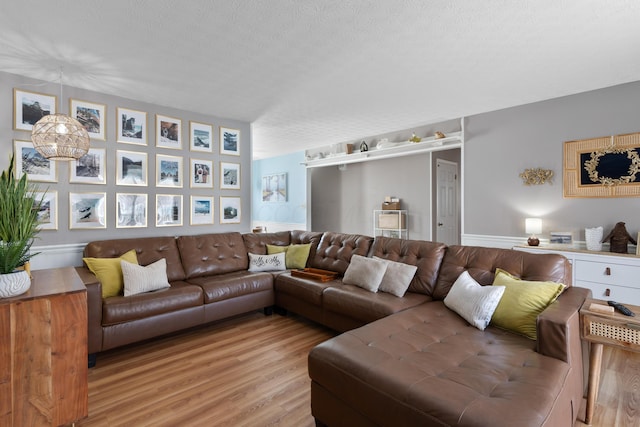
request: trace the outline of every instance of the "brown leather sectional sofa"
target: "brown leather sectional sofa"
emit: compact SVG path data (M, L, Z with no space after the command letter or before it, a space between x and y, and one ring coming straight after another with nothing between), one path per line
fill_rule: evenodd
M448 246L439 243L337 233L291 232L252 234L224 233L189 236L95 241L85 247L85 257L117 257L134 248L141 266L165 257L171 288L139 295L102 299L100 284L86 267L77 268L88 289L89 321L89 354L246 312L275 307L292 311L344 333L314 348L309 355L312 412L318 426L517 426L573 426L583 395L583 371L578 309L591 292L581 288L569 288L537 318L537 341L490 326L482 332L445 307L442 301L461 272L467 270L479 284L491 284L497 267L523 279L571 283L571 268L565 257L491 248ZM320 282L291 276L290 272L248 273L248 253L266 254L266 244L282 245L311 243L307 266L345 273L353 254L378 257L418 266L408 291L402 298L382 292L374 293L338 280Z

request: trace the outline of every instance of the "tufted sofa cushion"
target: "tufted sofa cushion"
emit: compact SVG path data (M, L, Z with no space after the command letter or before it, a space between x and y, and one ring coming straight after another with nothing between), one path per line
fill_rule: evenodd
M248 256L241 233L234 232L228 233L220 233L178 237L177 242L187 278L193 278L208 275L216 275L248 269Z
M369 255L397 262L401 262L407 264L417 266L418 268L408 290L414 292L425 294L431 296L435 287L439 269L445 254L447 248L443 243L414 240L407 240L377 236L374 241Z
M372 237L362 235L325 232L322 237L315 253L313 257L309 257L308 265L311 267L337 272L343 275L349 265L351 258L354 254L366 256L370 248L373 241Z
M535 341L492 327L481 332L450 310L440 301L434 301L401 312L340 335L315 347L309 354L309 373L312 380L312 410L317 419L328 425L339 425L345 416L335 404L326 407L323 402L340 402L360 414L365 414L370 425L391 426L405 425L508 426L539 426L545 423L561 390L568 380L570 366L565 362L535 352Z
M282 232L268 233L247 233L242 235L245 246L248 253L263 255L267 255L267 250L266 245L287 246L291 244L291 235L289 231L280 231Z
M455 281L462 272L466 270L480 285L489 285L493 283L496 268L500 268L521 279L533 281L550 281L562 283L570 287L572 280L571 265L565 257L557 254L533 254L522 251L503 249L468 246L451 246L447 248L433 293L433 298L439 300L444 299Z
M96 241L91 242L86 245L84 251L84 257L106 258L113 258L118 257L130 250L135 249L139 265L145 266L157 261L162 258L165 258L167 263L167 277L170 282L185 279L186 276L182 264L175 237L158 237L127 239L119 239Z

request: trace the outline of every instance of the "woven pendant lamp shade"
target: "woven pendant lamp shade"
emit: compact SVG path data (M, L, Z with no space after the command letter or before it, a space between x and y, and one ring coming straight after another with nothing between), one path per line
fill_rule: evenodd
M90 146L88 133L81 123L69 116L62 114L51 114L43 117L34 124L32 132L32 141L35 149L47 159L58 160L75 160L80 158L88 152Z

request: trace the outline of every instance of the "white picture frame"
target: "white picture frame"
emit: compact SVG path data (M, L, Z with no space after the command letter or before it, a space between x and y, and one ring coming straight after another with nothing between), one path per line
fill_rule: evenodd
M220 127L219 134L220 154L225 155L229 155L240 156L240 130L224 127Z
M156 146L158 147L172 149L182 149L182 120L177 118L156 114Z
M69 106L70 116L79 121L86 129L91 139L106 141L106 105L102 104L74 99L69 99Z
M194 196L192 195L190 199L190 225L210 225L214 224L214 197L204 196Z
M238 163L220 162L220 189L225 190L241 190L241 185L240 164Z
M147 153L121 150L116 150L116 185L141 186L147 186L148 166L147 157Z
M147 113L142 111L118 107L116 122L117 142L122 143L148 146L147 129L148 131Z
M102 148L90 148L88 152L82 157L80 159L69 162L69 182L72 183L95 184L106 184L106 150Z
M213 188L213 161L209 160L198 159L190 158L190 188Z
M191 121L189 123L189 142L191 151L206 152L213 152L213 126L208 124Z
M241 197L228 197L220 196L220 224L233 224L241 222Z
M148 195L145 193L116 193L116 228L147 228L148 210Z
M106 192L85 192L83 193L69 193L69 229L106 229Z
M40 203L38 210L38 230L45 231L51 230L54 231L58 229L58 195L57 191L47 190L45 193L40 191L34 192L35 200Z
M183 188L183 178L184 174L183 169L183 157L159 154L156 154L156 187L164 187Z
M45 115L54 114L57 112L57 96L51 95L41 93L26 91L14 88L14 130L32 131L33 125Z
M169 194L156 194L156 227L177 226L183 226L183 207L182 203L183 199L183 195Z
M25 173L30 181L49 182L57 182L57 162L45 158L39 153L35 149L31 141L14 140L14 149L15 175L18 179Z

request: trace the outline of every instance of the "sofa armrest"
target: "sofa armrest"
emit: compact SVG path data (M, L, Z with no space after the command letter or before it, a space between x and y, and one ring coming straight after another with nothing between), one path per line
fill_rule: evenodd
M76 271L87 289L88 334L88 353L91 354L101 351L102 347L102 287L96 276L86 267L76 267Z
M581 357L580 324L579 311L585 300L591 296L591 291L585 288L575 287L569 287L561 294L559 298L540 314L537 319L537 351L542 354L570 363Z

